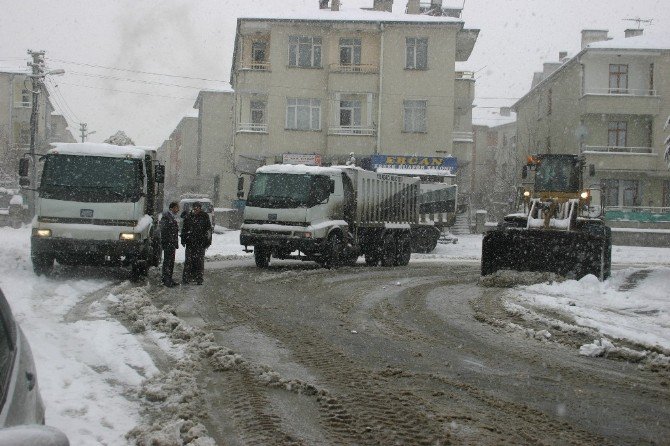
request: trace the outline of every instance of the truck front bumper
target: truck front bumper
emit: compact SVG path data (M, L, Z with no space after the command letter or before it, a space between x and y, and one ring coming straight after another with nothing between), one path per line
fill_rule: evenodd
M135 241L107 240L76 239L52 237L43 237L31 236L31 250L33 254L53 254L56 258L60 257L77 256L107 256L115 258L118 257L137 257L143 254L145 250L145 242L141 240Z
M317 251L323 247L324 239L305 238L291 235L278 233L268 234L261 234L243 230L240 235L240 244L244 246L257 246L261 245L265 247L275 248L285 251L293 251L298 250L307 253Z

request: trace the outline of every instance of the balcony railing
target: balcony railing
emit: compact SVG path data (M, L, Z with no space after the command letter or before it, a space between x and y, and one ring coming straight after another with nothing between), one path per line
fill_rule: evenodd
M452 134L452 138L454 141L465 142L473 142L474 140L474 133L470 131L454 131Z
M271 66L269 62L246 61L243 61L241 67L242 70L265 71L269 71Z
M18 108L27 108L31 107L32 103L30 101L24 102L26 101L17 101L14 106Z
M652 89L640 89L618 88L589 88L584 91L585 95L589 94L596 95L621 96L657 96L657 91Z
M349 135L366 136L370 136L374 135L375 131L375 127L351 126L334 126L329 128L329 134L334 135Z
M268 133L268 124L264 123L239 123L237 129L238 132L255 133Z
M470 71L459 71L455 72L455 78L458 79L465 79L474 80L474 72Z
M586 145L582 147L582 153L601 153L624 154L653 154L653 148L649 147L635 147L613 146L594 146Z
M330 64L329 67L331 72L350 73L378 73L378 66L371 64Z

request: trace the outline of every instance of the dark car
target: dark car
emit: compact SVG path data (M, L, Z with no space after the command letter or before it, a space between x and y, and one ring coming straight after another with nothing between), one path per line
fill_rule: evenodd
M35 366L30 348L26 338L21 329L13 317L10 307L4 295L0 289L0 446L9 445L31 445L35 444L57 446L70 444L65 435L56 429L44 426L45 418L45 408L39 391Z

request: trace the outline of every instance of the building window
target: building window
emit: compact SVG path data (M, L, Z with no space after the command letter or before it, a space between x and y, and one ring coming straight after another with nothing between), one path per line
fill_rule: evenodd
M610 121L608 125L608 147L626 147L627 139L627 122L623 121Z
M406 38L406 69L426 69L427 67L428 38Z
M355 126L361 127L361 102L356 100L344 100L340 102L340 126L344 127Z
M289 66L294 67L299 67L316 68L321 67L321 59L322 41L321 37L293 36L289 36Z
M547 115L551 115L552 113L552 103L553 97L552 99L553 92L552 94L552 89L549 89L547 93Z
M267 103L264 101L250 101L251 120L252 124L266 124L266 113Z
M355 38L341 38L339 43L340 55L340 65L344 66L349 65L360 65L361 61L361 39Z
M603 179L601 183L603 202L604 207L616 207L620 206L627 207L631 207L640 206L639 180L632 180Z
M23 89L21 95L21 105L25 107L27 107L31 106L31 94L29 90L25 89Z
M423 100L406 100L404 103L404 131L412 133L422 133L426 132L426 117L427 101Z
M257 63L261 63L266 62L267 58L267 43L262 41L252 42L252 61Z
M662 206L665 207L670 207L670 181L666 179L663 183L663 191Z
M295 130L321 130L320 122L321 108L320 99L309 99L289 98L287 100L286 129Z
M624 64L609 64L609 94L628 94L628 65Z

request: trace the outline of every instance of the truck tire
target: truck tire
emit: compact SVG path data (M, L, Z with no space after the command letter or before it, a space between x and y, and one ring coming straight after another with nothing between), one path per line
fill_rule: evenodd
M256 266L260 268L266 268L269 266L271 254L271 250L268 248L259 245L254 247L254 258Z
M32 254L31 259L32 259L33 269L36 275L40 276L41 275L48 276L52 274L55 259L53 255L41 253L42 254Z
M342 266L343 258L343 249L341 237L338 233L331 233L328 237L327 241L326 246L325 258L323 264L324 267L329 269L338 268Z
M396 265L401 266L405 266L409 264L412 250L410 233L404 232L398 237L397 248Z
M379 262L379 257L378 253L374 252L376 253L366 253L365 256L365 262L367 266L378 266Z
M381 256L381 266L388 267L396 265L397 259L396 242L396 238L392 232L387 232L383 237L382 241Z

